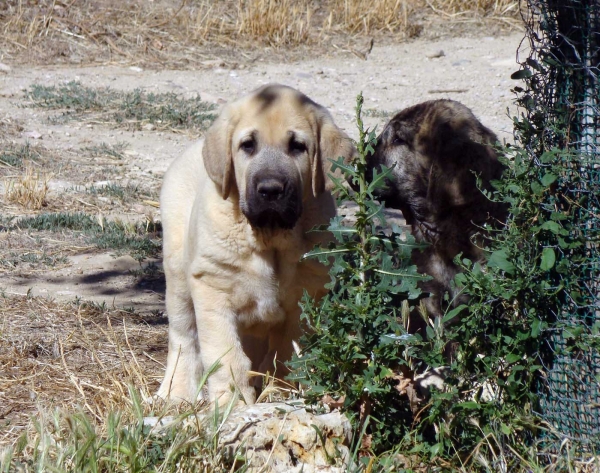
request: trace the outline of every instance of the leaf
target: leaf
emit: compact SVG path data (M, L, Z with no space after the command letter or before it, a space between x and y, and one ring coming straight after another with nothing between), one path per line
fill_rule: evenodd
M511 435L513 431L513 429L505 424L503 423L501 423L501 431L506 435Z
M515 271L515 267L513 263L508 260L508 256L506 250L502 249L503 250L498 250L492 253L488 261L488 267L497 268L511 275L513 275Z
M384 166L382 166L382 171L379 173L376 167L373 171L373 176L371 182L368 187L367 191L371 196L376 189L382 189L386 187L385 183L385 179L392 173L392 169Z
M533 74L530 69L525 68L511 74L511 79L516 80L518 80L528 78L532 76Z
M322 256L328 256L343 253L351 252L352 250L348 248L341 248L331 249L317 248L304 254L302 257L303 260L309 258L318 258Z
M356 229L352 227L346 226L342 223L344 216L339 215L332 218L329 225L328 229L340 243L344 241L344 235L353 235L357 233Z
M556 258L554 250L550 247L547 247L542 250L541 260L540 263L540 267L543 271L547 271L554 267L555 262Z
M543 230L548 230L557 235L562 234L563 230L561 226L558 222L554 221L546 221L540 228Z
M465 402L459 403L455 406L460 409L470 409L468 410L474 409L478 409L481 407L480 404L474 401L467 401Z
M464 304L461 304L461 305L453 309L445 314L442 320L442 323L446 323L452 320L453 319L468 306Z
M543 72L544 70L542 66L535 60L531 58L527 58L526 61L527 64L532 68L540 72Z
M334 171L339 168L341 170L351 175L356 175L357 171L355 167L351 165L345 163L344 157L341 156L336 159L328 158L331 163L331 171Z
M507 354L505 358L506 363L511 364L521 360L522 356L517 354Z
M541 182L544 186L548 187L549 186L557 180L558 178L559 177L554 174L550 173L547 173L542 177Z
M537 338L539 335L541 331L542 327L543 324L541 320L537 319L536 319L532 322L531 335L533 338Z
M441 449L442 449L443 445L442 443L438 443L434 445L433 445L430 450L430 455L433 457L437 456Z

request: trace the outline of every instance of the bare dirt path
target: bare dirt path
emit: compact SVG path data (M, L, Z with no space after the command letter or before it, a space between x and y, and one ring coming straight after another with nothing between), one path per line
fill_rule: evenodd
M89 87L109 87L121 90L140 88L148 92L173 92L186 96L200 95L202 99L220 106L265 83L277 82L296 87L329 109L340 126L354 137L353 112L356 94L363 91L368 126L382 125L393 112L421 101L442 98L459 100L471 108L484 124L496 132L501 140L511 140L511 116L515 114L511 89L517 84L509 77L518 67L515 60L516 52L523 36L520 32L500 37L453 38L435 42L421 40L406 44L375 46L366 61L354 55L330 57L314 57L290 64L255 62L231 69L214 60L213 67L197 71L147 70L135 67L102 66L77 68L65 67L14 67L7 71L0 71L0 120L17 125L8 138L16 143L30 142L55 151L58 155L71 156L75 167L80 149L101 143L112 145L126 142L124 158L113 166L104 162L104 175L99 175L83 170L78 182L71 181L58 171L54 172L50 184L49 202L57 209L64 194L75 186L117 182L123 185L142 185L150 200L157 199L162 175L172 160L198 137L190 134L161 131L149 126L139 131L131 131L101 123L49 123L48 118L54 113L23 106L23 92L34 84L54 85L76 80ZM104 252L91 248L87 251L71 252L59 266L33 271L0 270L0 289L9 294L45 295L61 300L70 300L78 297L119 307L132 306L143 312L163 310L164 283L160 277L144 278L139 274L149 262L160 264L158 260L145 261L142 266L130 256L113 257L110 251ZM101 217L136 221L160 219L159 211L140 197ZM0 232L0 248L19 247L10 232ZM101 209L85 201L82 208L92 214L102 214ZM18 208L5 206L9 214L18 214ZM0 195L4 193L4 183L0 183Z

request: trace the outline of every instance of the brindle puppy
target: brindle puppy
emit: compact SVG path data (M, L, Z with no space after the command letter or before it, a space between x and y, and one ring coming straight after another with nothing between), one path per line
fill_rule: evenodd
M389 207L401 210L417 241L431 244L424 251L414 250L412 257L420 272L430 275L432 279L421 284L422 290L431 294L425 301L430 316L442 315L450 302L453 306L466 301L452 282L459 269L453 260L458 253L473 261L481 261L484 256L482 249L487 233L483 226L497 226L506 219L506 207L488 199L477 185L477 175L481 180L481 188L491 190L490 181L500 178L504 168L498 159L493 146L497 139L494 133L481 124L466 106L451 100L436 100L422 103L401 111L390 120L379 137L375 151L369 161L369 170L384 165L393 169L386 188L376 196ZM412 331L420 331L425 327L421 317L411 317ZM449 301L444 300L445 293L449 293Z

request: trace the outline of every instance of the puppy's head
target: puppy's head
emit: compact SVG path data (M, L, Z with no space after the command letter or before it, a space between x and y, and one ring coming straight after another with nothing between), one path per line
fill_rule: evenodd
M490 180L499 179L504 167L498 160L493 146L497 139L493 133L481 124L466 106L451 100L436 100L422 103L401 111L388 122L378 139L374 154L369 159L370 172L382 164L393 169L385 190L379 192L378 197L390 207L401 209L408 224L421 223L436 224L445 218L459 217L467 222L482 224L490 213L494 213L493 206L476 185L478 175L485 189L490 189Z
M328 159L340 156L349 157L353 152L352 142L334 123L329 113L322 107L297 90L281 85L267 85L227 106L206 134L203 156L206 169L225 200L232 194L239 195L240 208L253 227L277 227L285 229L294 227L302 213L303 203L326 191L326 177L324 169Z

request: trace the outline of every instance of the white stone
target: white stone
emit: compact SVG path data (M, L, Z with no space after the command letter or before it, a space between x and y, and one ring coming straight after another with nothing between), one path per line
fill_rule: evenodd
M227 418L218 428L218 442L226 458L233 459L236 454L245 452L250 472L267 471L271 473L314 473L318 472L331 473L346 472L350 456L349 448L352 430L349 420L338 411L322 414L313 413L300 400L293 403L262 403L234 408ZM145 418L144 423L160 429L168 427L175 419L171 418ZM202 425L213 425L212 419L213 413L208 412L199 419Z

